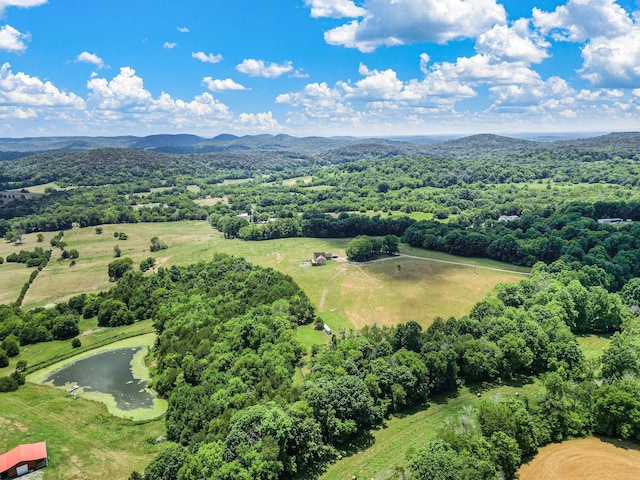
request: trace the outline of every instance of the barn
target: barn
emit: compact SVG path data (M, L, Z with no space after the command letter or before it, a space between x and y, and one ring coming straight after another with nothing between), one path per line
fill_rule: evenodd
M47 465L47 451L45 442L40 442L29 444L21 444L6 453L0 455L0 479L12 479L23 475L29 472L43 468Z

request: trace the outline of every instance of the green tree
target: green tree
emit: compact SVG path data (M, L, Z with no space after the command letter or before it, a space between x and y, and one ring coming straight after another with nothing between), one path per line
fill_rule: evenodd
M358 261L360 262L370 260L378 252L374 252L374 245L371 239L367 236L361 235L350 241L346 248L346 255L349 260Z
M59 340L63 340L71 338L79 334L78 319L75 315L61 315L56 318L53 323L51 331L55 339Z
M132 314L125 303L119 300L111 298L109 298L101 302L98 313L98 325L112 327L131 324L134 322L134 318Z
M0 348L4 350L9 357L15 357L19 355L20 351L19 344L18 340L15 335L11 334L6 337L0 344Z
M173 444L162 450L150 463L145 470L144 475L144 480L177 480L179 471L187 457L187 452L182 446Z

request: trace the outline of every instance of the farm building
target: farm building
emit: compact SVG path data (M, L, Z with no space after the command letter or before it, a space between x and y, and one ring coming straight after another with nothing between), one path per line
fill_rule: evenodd
M10 479L18 477L47 466L47 451L45 442L40 442L29 444L21 444L6 453L0 455L0 479Z
M332 255L332 253L328 252L314 252L313 255L311 262L313 266L317 266L326 265L327 260L331 259L338 258L337 255Z
M612 225L626 222L621 218L602 218L597 220L598 223L603 224L607 224ZM631 222L631 220L629 219L625 221L627 222Z
M327 335L331 335L332 333L332 331L330 327L325 323L323 325L323 330Z

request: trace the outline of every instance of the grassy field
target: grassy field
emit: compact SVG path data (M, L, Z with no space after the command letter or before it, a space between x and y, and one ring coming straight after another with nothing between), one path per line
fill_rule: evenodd
M104 404L80 398L75 400L63 390L28 383L15 392L2 394L0 412L0 451L4 452L19 444L46 441L50 465L43 471L45 480L100 479L126 479L133 470L143 471L153 457L165 446L161 443L156 444L155 439L165 434L164 422L160 420L138 423L110 416Z
M383 428L373 431L371 435L361 439L353 445L352 452L346 452L343 459L334 464L321 476L321 480L340 480L350 478L383 480L392 477L395 467L405 467L407 454L419 448L427 446L429 442L436 437L439 428L448 417L455 417L466 409L475 405L483 399L512 395L516 392L532 394L540 389L538 382L521 387L501 386L484 391L481 398L467 388L461 389L458 395L452 398L438 397L432 400L430 404L390 419Z
M428 252L401 245L401 252L420 258L394 257L382 261L363 264L348 263L344 258L330 261L326 267L301 267L301 262L310 259L313 251L329 251L343 258L349 239L321 239L297 238L258 242L227 240L205 222L175 222L120 225L104 225L102 235L97 235L94 228L75 229L65 232L64 240L69 247L79 250L80 257L73 267L66 261L57 261L58 251L54 250L52 260L32 285L24 300L25 307L43 306L65 300L76 294L107 290L112 286L107 277L107 265L114 260L113 247L118 244L124 257L131 257L137 266L145 257L154 256L158 265L185 265L199 261L208 261L218 252L241 256L254 263L279 270L291 276L308 295L325 321L335 330L361 327L367 324L389 325L413 319L426 327L437 316L462 316L498 282L521 280L523 269L483 259L465 259L435 252ZM166 242L169 248L152 255L149 250L150 239L155 236ZM23 248L33 248L36 244L34 235L26 235ZM112 234L117 231L126 233L130 239L119 242ZM15 246L4 244L4 250L18 250ZM16 298L24 280L14 291ZM30 271L24 267L25 281ZM0 264L0 272L9 266ZM44 245L48 245L49 233Z

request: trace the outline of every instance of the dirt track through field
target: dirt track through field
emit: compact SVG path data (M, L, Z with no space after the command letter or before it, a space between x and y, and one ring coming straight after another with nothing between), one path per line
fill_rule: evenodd
M640 445L616 440L593 438L588 438L567 441L559 444L555 444L542 448L536 456L528 463L522 466L517 473L518 480L635 480L640 479Z
M482 266L477 265L468 263L452 261L437 259L415 256L411 255L401 254L400 257L404 257L442 263L475 268L494 271L513 274L528 276L530 275L530 273L524 272L519 272L514 270L502 269L492 267Z

